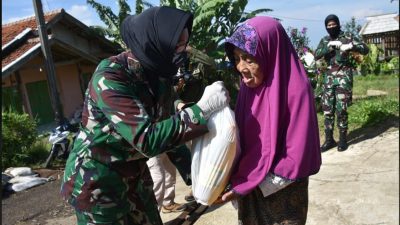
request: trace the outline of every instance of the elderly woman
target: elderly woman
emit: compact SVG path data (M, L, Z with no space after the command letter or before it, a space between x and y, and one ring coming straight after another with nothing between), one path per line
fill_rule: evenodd
M282 25L273 18L265 17L254 17L238 27L231 37L227 39L225 46L228 57L235 66L236 72L241 78L240 87L235 110L236 121L239 129L239 136L241 152L237 165L230 179L231 189L222 196L222 201L238 199L238 208L239 224L253 225L284 224L305 224L307 215L308 199L308 176L318 173L321 163L321 154L319 148L319 137L313 93L304 69Z

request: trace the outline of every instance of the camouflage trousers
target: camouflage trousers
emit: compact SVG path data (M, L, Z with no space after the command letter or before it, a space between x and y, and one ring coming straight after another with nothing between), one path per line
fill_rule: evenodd
M131 212L125 215L117 221L109 222L105 223L101 222L97 222L93 215L93 214L86 212L77 212L76 210L77 224L78 225L127 225L141 225L142 223L138 221L138 216L135 212Z
M73 176L74 181L81 182L90 175L97 175L89 178L91 180L85 183L78 192L79 195L75 197L70 197L69 201L75 209L77 218L77 225L162 225L162 221L158 210L156 201L153 190L153 182L145 160L137 160L119 164L114 164L112 171L106 166L94 160L88 160L80 166L79 173ZM62 185L63 190L71 190L70 183L67 182Z
M324 125L326 130L333 130L334 127L335 111L337 116L337 125L340 131L347 131L348 127L348 113L347 111L352 102L352 98L353 76L351 68L346 70L341 70L328 73L324 75L323 85L322 102L322 109L324 114L325 120Z

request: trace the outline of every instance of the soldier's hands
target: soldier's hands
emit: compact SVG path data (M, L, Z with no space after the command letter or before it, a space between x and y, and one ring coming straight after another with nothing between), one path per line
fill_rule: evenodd
M351 42L347 44L342 44L340 47L340 51L347 51L352 49L353 48L353 44Z
M337 49L338 49L342 46L342 42L340 41L331 41L329 42L328 42L327 46L330 47Z
M202 111L205 118L208 119L212 113L220 109L229 104L230 98L229 99L229 94L222 81L217 81L212 84L206 87L203 94L201 98L197 103L197 104L200 108Z

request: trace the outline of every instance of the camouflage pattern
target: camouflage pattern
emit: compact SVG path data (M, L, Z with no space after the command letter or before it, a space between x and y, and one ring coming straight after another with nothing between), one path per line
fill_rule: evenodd
M334 129L334 113L337 112L337 125L340 131L347 131L348 127L348 115L347 110L352 102L353 70L356 65L351 53L356 52L364 55L368 53L368 47L362 42L356 38L347 35L342 31L337 38L332 40L329 35L322 38L315 52L315 56L316 60L323 59L327 62L327 71L325 71L323 79L322 102L322 109L324 113L325 121L325 129L330 130ZM331 41L341 41L343 45L352 42L353 48L349 51L344 52L326 45Z
M180 147L186 142L207 132L206 122L198 105L193 105L171 116L171 111L173 100L171 96L171 81L154 76L146 76L138 61L131 65L127 66L127 56L134 58L131 52L124 52L119 55L103 60L96 69L86 92L80 131L66 165L61 190L62 196L75 208L79 224L162 224L157 207L157 203L152 189L153 183L146 162L148 158L175 149L187 149ZM181 167L179 161L185 164L187 160L175 159L178 171ZM186 154L172 154L177 156Z

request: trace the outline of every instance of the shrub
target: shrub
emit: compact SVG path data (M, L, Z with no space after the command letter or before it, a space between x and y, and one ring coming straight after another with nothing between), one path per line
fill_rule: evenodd
M399 57L397 56L398 57L394 57L388 61L382 63L382 73L385 74L389 74L398 73L399 71Z
M30 118L28 114L19 114L10 110L8 111L2 111L2 168L6 168L12 166L21 166L24 160L28 157L28 153L29 149L36 140L37 136L37 124L35 120Z
M384 97L380 97L379 99L374 98L359 101L354 105L349 108L349 123L359 124L362 127L373 125L386 119L391 116L398 116L399 110L399 104L398 100Z
M40 167L43 162L44 164L44 162L49 154L50 148L51 150L51 144L48 142L47 137L40 139L39 137L36 141L29 149L26 154L27 156L23 162L20 163L24 163L24 165L35 167Z

